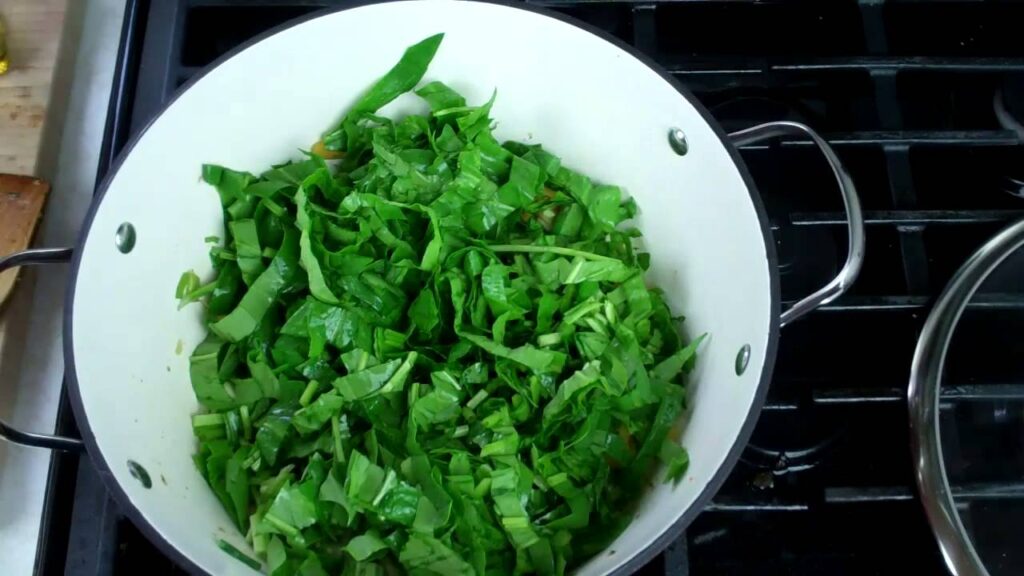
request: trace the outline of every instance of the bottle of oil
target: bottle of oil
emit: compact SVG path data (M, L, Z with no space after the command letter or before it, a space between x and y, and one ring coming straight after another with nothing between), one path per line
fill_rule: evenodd
M4 39L3 20L4 19L0 18L0 75L4 74L7 70L7 43Z
M5 39L5 30L3 20L0 18L0 75L6 73L9 65Z

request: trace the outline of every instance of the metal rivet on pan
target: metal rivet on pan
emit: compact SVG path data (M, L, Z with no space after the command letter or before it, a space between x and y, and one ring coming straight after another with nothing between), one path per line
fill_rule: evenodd
M688 144L684 132L678 128L670 128L668 135L668 140L671 147L678 155L682 156L688 153Z
M134 478L140 482L144 488L148 489L152 487L152 482L149 473L143 466L132 460L128 460L127 464L129 471L133 478Z
M125 254L129 253L134 247L136 240L136 234L134 226L128 222L124 222L118 226L115 236L115 244L118 250Z
M738 376L744 373L749 363L751 352L751 348L749 344L744 344L737 354L735 362L735 371Z

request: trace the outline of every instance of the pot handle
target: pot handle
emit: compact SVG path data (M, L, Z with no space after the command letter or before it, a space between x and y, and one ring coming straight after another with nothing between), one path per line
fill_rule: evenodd
M781 314L780 325L784 326L812 311L820 306L833 301L846 291L854 281L859 273L863 263L865 247L864 222L859 200L855 187L848 173L829 144L811 128L801 123L789 121L775 121L747 128L728 135L734 146L741 147L777 137L797 135L807 137L822 153L829 164L836 179L842 196L847 217L848 235L848 254L844 265L837 275L826 285L797 302Z
M85 449L82 441L74 438L26 432L15 429L0 418L0 437L11 442L27 446L38 447L71 452L80 452ZM31 249L18 252L0 258L0 272L20 266L59 263L64 263L69 261L73 253L73 248L44 248L42 249Z

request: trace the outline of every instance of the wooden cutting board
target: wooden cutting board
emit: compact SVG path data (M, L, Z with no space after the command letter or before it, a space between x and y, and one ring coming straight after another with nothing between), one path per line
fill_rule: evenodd
M63 117L52 108L69 0L0 0L0 17L3 21L9 64L6 74L0 75L0 256L28 247L44 204L49 185L38 179L44 176L41 162L47 155L43 149L46 144L56 148L58 142L46 137L48 124L61 121ZM0 304L6 299L15 283L17 270L0 273ZM18 179L7 175L27 176L31 178ZM56 157L54 149L48 157Z
M2 256L28 248L44 206L50 187L46 181L34 177L0 174L0 256ZM5 301L12 291L17 278L17 268L0 273L0 306Z
M67 0L1 0L0 5L0 17L5 23L8 58L11 63L6 74L0 76L0 172L23 175L36 175L37 165L45 125L48 118L49 106L67 8Z

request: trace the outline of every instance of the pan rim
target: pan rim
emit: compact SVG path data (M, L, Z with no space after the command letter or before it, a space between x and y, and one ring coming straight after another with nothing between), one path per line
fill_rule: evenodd
M753 398L740 430L721 465L691 505L678 519L627 561L612 570L611 574L616 576L634 573L679 537L716 494L736 464L752 433L763 406L775 364L780 330L781 296L775 247L765 206L745 163L721 126L691 92L647 55L612 34L573 17L529 3L515 3L511 0L461 0L492 4L538 14L575 26L604 40L632 56L664 80L694 108L725 148L744 183L758 219L769 272L769 330L762 369ZM124 162L151 127L191 86L242 51L276 34L318 18L353 9L385 3L389 0L357 0L342 6L327 7L282 23L251 38L230 50L195 74L176 91L126 144L112 164L96 190L76 241L63 312L63 352L68 395L87 452L104 484L122 511L159 551L189 573L198 576L212 576L165 538L133 503L113 474L112 468L103 455L86 413L75 366L73 331L73 312L77 281L80 270L82 251L105 195Z

